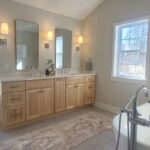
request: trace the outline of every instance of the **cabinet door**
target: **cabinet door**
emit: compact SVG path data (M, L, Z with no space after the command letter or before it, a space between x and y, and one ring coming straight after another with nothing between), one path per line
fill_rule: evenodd
M85 103L85 84L78 84L77 87L77 94L76 98L78 99L76 99L77 103L77 107L83 106Z
M26 118L27 120L34 119L40 117L40 97L41 99L39 90L29 90L31 91L27 91L26 94Z
M40 116L45 116L53 113L54 105L54 88L46 88L48 89L44 89L38 92L40 92Z
M4 121L5 125L9 125L19 123L23 121L25 121L25 106L24 105L20 106L12 107L4 109Z
M77 86L75 85L67 85L66 88L66 109L70 109L75 108L76 104L77 94Z
M65 103L66 105L65 98L65 78L58 78L60 79L55 79L55 112L60 112L65 110Z
M86 85L86 93L85 104L90 104L94 103L95 97L95 82L87 82Z

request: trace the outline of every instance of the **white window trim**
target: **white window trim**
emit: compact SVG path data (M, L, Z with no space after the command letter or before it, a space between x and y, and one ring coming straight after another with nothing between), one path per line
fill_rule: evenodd
M148 84L150 73L150 67L149 69L150 65L150 16L144 16L146 17L135 18L137 19L132 19L121 22L115 23L113 26L113 42L112 47L113 45L112 50L112 63L111 76L111 80L114 81L126 83L137 84ZM116 38L116 26L128 24L130 24L131 21L131 24L134 22L142 20L144 20L148 19L149 26L148 31L147 49L146 63L145 72L145 79L141 79L124 77L120 77L114 76L114 72L115 64L114 62L115 58L116 44L117 46L116 41L117 43Z

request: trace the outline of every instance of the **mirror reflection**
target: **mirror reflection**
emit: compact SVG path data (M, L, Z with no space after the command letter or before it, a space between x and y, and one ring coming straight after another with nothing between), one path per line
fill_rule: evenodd
M25 69L33 67L34 68L38 68L39 60L39 28L38 24L36 24L24 21L16 20L16 69L19 70L25 70Z
M71 68L71 63L72 47L72 31L71 31L64 29L58 29L57 27L56 32L56 69L64 69Z

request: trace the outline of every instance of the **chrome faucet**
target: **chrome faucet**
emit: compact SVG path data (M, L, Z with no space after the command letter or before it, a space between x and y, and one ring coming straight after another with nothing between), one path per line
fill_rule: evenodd
M33 67L32 66L28 67L30 66L26 66L26 75L27 77L31 77L33 72Z
M129 102L128 102L126 106L128 107L129 104L132 100L133 102L132 108L131 110L127 110L125 107L125 109L128 115L130 123L131 123L130 142L130 150L137 150L137 125L140 125L150 127L150 119L149 117L149 121L145 119L140 118L138 117L142 115L138 113L137 109L138 95L141 94L139 93L143 91L146 97L149 97L149 92L150 94L149 90L146 86L142 86L138 88L136 92L131 98Z

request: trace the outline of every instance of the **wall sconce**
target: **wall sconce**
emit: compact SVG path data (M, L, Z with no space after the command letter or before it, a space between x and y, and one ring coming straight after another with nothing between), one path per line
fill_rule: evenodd
M80 36L77 38L77 42L78 46L76 46L76 51L79 51L81 47L81 46L83 43L83 38L84 37Z
M50 46L50 41L54 40L53 39L53 32L51 31L50 30L47 34L47 38L48 42L46 43L45 44L45 48L49 48Z
M6 23L1 23L0 37L0 45L7 45L7 41L8 29L8 24Z

